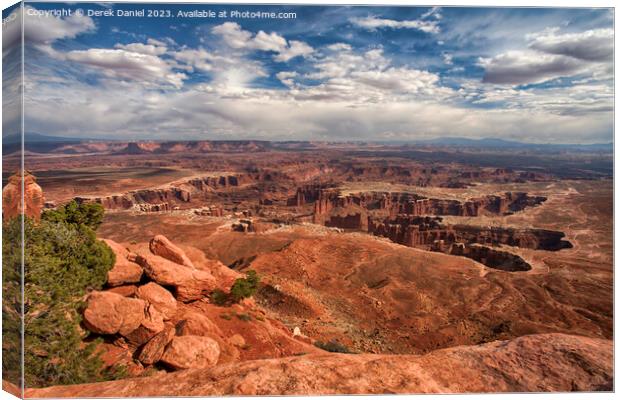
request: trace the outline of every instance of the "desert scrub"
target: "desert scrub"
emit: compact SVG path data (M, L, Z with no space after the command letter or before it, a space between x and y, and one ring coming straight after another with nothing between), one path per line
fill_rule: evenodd
M212 291L210 295L210 302L219 306L225 306L237 303L243 299L253 296L257 290L260 282L260 278L256 272L250 269L246 274L246 278L238 278L231 287L229 294L219 289Z
M88 291L101 288L106 281L108 270L114 265L115 257L111 249L103 242L96 239L95 230L101 223L104 209L99 205L81 205L71 202L56 210L44 212L39 224L28 218L24 219L24 334L25 342L24 377L26 386L33 387L72 384L112 379L124 375L121 370L103 370L103 363L95 350L99 341L82 342L89 332L80 328L82 299ZM21 240L21 216L3 223L3 270L15 270L21 266L21 247L5 246L5 240L10 243Z
M227 314L223 313L225 314L220 314L220 318L224 319L225 320L232 320L232 316L229 314Z
M254 295L258 288L260 282L260 278L257 273L253 270L249 270L246 274L246 278L238 278L234 283L231 288L230 294L234 302L238 302L245 298L248 298Z
M315 346L320 348L329 352L338 353L349 353L347 354L353 353L347 347L341 344L335 340L332 340L328 342L315 341Z
M241 313L237 314L236 313L236 317L240 320L247 322L251 321L252 318L251 317L249 314Z
M211 293L210 298L211 303L212 303L219 306L225 306L229 301L229 296L223 291L219 289L216 289Z

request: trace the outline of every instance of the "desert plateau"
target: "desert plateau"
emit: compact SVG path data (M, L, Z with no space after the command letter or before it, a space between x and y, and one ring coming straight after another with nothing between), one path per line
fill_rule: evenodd
M608 390L613 389L612 202L611 155L605 152L524 150L505 158L503 148L456 148L452 146L306 142L196 142L94 142L49 144L28 156L25 179L25 214L34 216L69 204L99 204L105 211L96 235L113 250L116 260L103 288L87 293L83 312L84 342L98 337L104 368L124 365L127 373L121 380L26 389L25 397L65 397L263 394L424 393ZM250 271L261 278L255 293L235 303L219 299ZM14 197L22 178L4 175L4 217L19 213ZM16 171L18 158L5 157L4 171Z

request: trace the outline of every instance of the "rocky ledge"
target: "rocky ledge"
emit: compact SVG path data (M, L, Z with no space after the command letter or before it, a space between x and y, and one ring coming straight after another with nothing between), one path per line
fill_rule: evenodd
M98 383L25 390L25 397L97 397L263 395L288 395L412 393L521 392L609 391L613 389L613 341L561 334L539 334L474 346L463 346L434 351L423 356L363 355L328 354L246 361L241 363L221 365L207 369L196 369L148 377Z

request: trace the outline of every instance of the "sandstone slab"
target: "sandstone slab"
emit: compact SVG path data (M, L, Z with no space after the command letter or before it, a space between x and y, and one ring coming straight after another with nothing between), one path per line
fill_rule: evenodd
M613 341L561 334L539 334L520 337L509 341L498 341L482 345L464 346L433 351L424 355L330 354L255 360L232 364L222 364L211 368L185 371L154 377L26 390L26 397L118 397L141 396L209 396L240 395L296 395L422 393L547 392L613 390Z

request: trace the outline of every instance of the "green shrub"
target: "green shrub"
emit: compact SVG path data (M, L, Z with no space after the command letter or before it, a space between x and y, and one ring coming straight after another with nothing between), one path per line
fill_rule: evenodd
M329 352L338 353L353 353L347 347L341 344L335 340L332 340L328 342L315 341L315 346L320 348Z
M229 296L226 293L219 289L215 289L211 294L210 299L212 303L218 305L218 306L222 306L226 305L229 300Z
M253 296L257 290L260 282L260 278L256 272L257 271L249 270L246 275L246 278L238 278L234 283L231 288L230 294L234 302L238 302L245 298Z
M240 314L236 314L237 318L240 320L247 322L251 321L252 318L251 317L249 314L242 313Z
M71 384L113 379L124 374L121 369L102 371L103 364L95 349L99 342L94 340L85 345L83 340L88 332L80 329L82 298L89 290L101 288L106 281L108 271L115 262L114 253L105 243L96 239L94 230L100 225L103 215L103 208L99 205L80 205L72 201L67 206L43 213L42 219L38 224L26 217L24 224L24 289L25 385L31 387ZM3 224L3 272L19 271L21 267L21 247L9 245L21 241L21 216Z
M94 203L92 204L86 203L78 204L74 199L64 206L60 206L53 210L47 210L42 213L42 219L47 221L71 224L78 226L86 226L94 231L99 227L103 220L104 213L104 209L102 205Z

